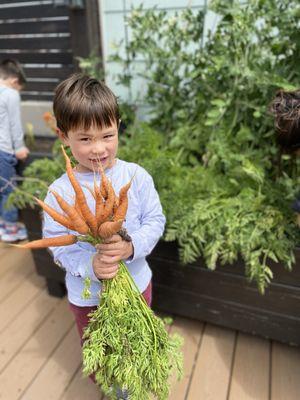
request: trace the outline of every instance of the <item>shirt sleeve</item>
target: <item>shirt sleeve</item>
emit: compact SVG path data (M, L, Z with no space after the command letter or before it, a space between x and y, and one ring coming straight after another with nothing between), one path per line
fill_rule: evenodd
M20 95L16 90L12 90L9 96L7 105L8 109L8 113L10 126L10 130L14 151L16 152L25 146L24 143L24 134L22 126L21 117L21 112Z
M153 249L162 235L164 230L166 219L163 213L158 193L156 191L152 177L145 171L145 176L143 176L142 182L139 188L139 196L141 207L140 228L130 234L133 243L134 253L130 258L126 260L126 263L130 263L139 258L143 258L150 254Z
M79 242L69 246L55 247L49 248L54 258L54 262L72 275L84 278L91 278L93 281L100 282L94 273L92 265L92 260L96 250L93 246L87 243L81 243ZM44 212L43 217L43 237L54 237L69 234L75 234L75 232L69 230L52 219L48 214ZM44 202L61 213L62 212L55 199L51 193L48 193ZM55 190L59 192L56 187ZM67 199L69 203L70 198Z

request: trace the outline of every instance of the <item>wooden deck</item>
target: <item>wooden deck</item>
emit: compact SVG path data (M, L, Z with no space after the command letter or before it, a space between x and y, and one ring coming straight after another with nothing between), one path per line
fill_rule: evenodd
M104 398L97 388L87 379L81 377L81 354L78 334L66 299L62 300L48 296L43 278L37 276L34 270L31 252L9 247L0 244L0 400L99 400ZM300 349L192 320L176 317L170 331L178 331L185 339L184 352L185 366L183 379L180 383L174 382L169 400L300 400Z

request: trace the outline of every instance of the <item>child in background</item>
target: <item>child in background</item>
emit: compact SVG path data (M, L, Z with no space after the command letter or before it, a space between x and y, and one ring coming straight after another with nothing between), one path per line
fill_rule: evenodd
M4 242L12 242L27 239L27 233L24 225L18 222L18 212L17 208L13 207L6 209L5 204L9 195L13 190L13 181L16 174L16 165L18 160L24 160L28 155L29 151L24 144L24 135L21 122L20 109L20 97L19 93L25 84L26 80L23 70L17 61L8 59L0 62L0 239Z
M271 111L275 117L275 126L277 134L277 141L283 152L290 153L299 152L300 148L300 90L292 91L287 91L281 90L276 95L271 106Z
M98 163L101 162L107 176L111 181L116 194L133 178L132 184L128 194L129 202L124 226L132 241L124 240L118 233L95 247L86 242L78 242L67 247L51 247L54 261L66 271L66 284L70 306L74 314L81 340L84 328L88 323L88 314L98 307L102 279L111 279L117 274L119 261L124 260L137 286L149 305L151 304L151 278L152 274L146 259L163 233L165 220L159 198L150 175L140 166L117 158L118 143L119 111L116 97L105 84L81 74L75 74L60 84L56 90L53 106L57 124L57 132L63 143L70 148L73 156L78 163L74 169L76 177L85 193L90 210L95 212L95 201L89 189L94 186L94 175L99 185L100 178ZM74 200L74 192L66 172L49 187L58 193L70 204ZM43 237L53 237L76 232L70 231L56 222L45 213L43 232ZM91 278L91 297L83 300L84 278ZM61 212L53 194L49 191L45 200L47 204Z
M271 111L275 118L275 127L277 135L277 141L282 153L287 153L296 155L300 155L300 90L292 91L288 91L280 90L276 95L271 105ZM297 213L297 223L300 227L300 200L297 198L292 207Z

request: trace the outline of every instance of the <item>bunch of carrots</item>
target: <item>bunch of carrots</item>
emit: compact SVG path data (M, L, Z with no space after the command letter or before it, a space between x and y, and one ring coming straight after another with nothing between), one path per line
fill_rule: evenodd
M102 281L100 304L94 312L90 314L90 321L84 333L83 360L83 371L85 375L94 374L97 383L110 399L117 399L117 393L120 389L128 391L130 400L145 400L150 399L152 395L161 400L167 400L169 393L169 387L168 380L173 370L177 370L178 379L182 372L182 356L180 350L183 340L177 335L169 336L162 319L156 316L140 293L127 268L125 263L121 260L117 275L112 279ZM51 190L64 214L61 214L40 200L36 198L37 203L58 223L73 231L77 231L78 235L69 234L57 237L43 239L30 242L20 246L24 248L35 249L46 247L63 246L73 245L78 240L89 242L94 245L111 236L122 231L122 224L126 216L128 205L128 193L133 179L122 187L117 198L111 183L107 178L100 162L99 167L101 175L101 185L97 184L95 178L92 193L95 199L95 213L91 211L88 205L83 191L74 174L70 160L62 146L66 164L66 171L75 193L75 205L70 205L55 191ZM89 292L87 288L85 294L86 298Z
M74 244L78 240L83 240L90 241L94 239L95 243L107 238L120 231L127 212L128 204L128 198L127 194L131 184L132 180L121 189L118 198L115 193L111 183L107 178L100 163L99 166L101 173L101 183L100 187L94 181L94 188L93 195L95 199L95 214L92 213L87 203L84 193L73 172L70 159L62 146L62 150L66 161L66 171L75 193L75 205L68 204L60 195L53 190L51 190L64 214L61 214L41 200L35 198L36 201L46 213L52 217L56 222L69 229L78 232L81 236L70 234L57 237L40 239L20 246L24 248L36 249L46 247L65 246Z

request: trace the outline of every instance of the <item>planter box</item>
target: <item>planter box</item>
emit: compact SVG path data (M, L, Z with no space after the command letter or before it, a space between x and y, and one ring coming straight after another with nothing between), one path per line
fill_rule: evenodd
M153 299L153 308L160 311L213 323L226 327L254 334L295 345L300 345L300 268L300 250L296 249L295 253L297 262L292 272L286 271L282 265L273 263L272 267L274 278L265 295L260 295L254 283L250 285L244 275L244 267L241 261L231 266L218 266L215 271L210 271L205 267L202 258L190 265L181 265L178 258L178 250L175 243L160 242L148 259L153 271L154 294ZM53 262L52 257L47 250L32 251L38 274L46 278L49 294L60 297L66 293L64 283L65 272ZM41 221L38 210L24 209L21 214L28 230L30 240L41 238Z
M217 324L226 327L254 334L295 345L300 345L300 249L295 249L296 262L291 273L286 271L281 264L272 263L272 270L274 274L274 279L264 295L259 294L255 284L249 284L244 275L244 267L241 260L232 265L218 266L215 271L211 271L206 268L202 259L190 265L180 265L178 257L178 250L174 243L160 242L149 258L153 272L154 290L153 305L155 309Z
M173 243L160 242L148 259L153 271L154 294L153 299L153 305L154 309L182 316L209 322L291 344L300 345L300 249L295 250L296 262L291 273L286 271L283 266L272 262L272 267L274 278L265 295L260 295L254 283L250 285L244 275L244 266L241 260L232 265L218 266L215 271L211 271L206 268L202 259L190 265L180 265L177 246ZM64 284L64 271L53 263L51 254L46 250L33 251L37 273L46 278L49 294L60 297L64 296L66 292ZM41 237L41 221L38 209L25 209L21 212L23 220L27 227L30 241ZM49 153L33 153L31 155L31 160L43 157L52 157ZM26 161L27 166L30 160Z
M30 151L30 153L28 157L25 161L19 161L17 167L17 174L22 175L24 170L29 164L37 159L46 158L52 158L52 148L54 143L57 138L56 136L52 135L53 136L38 135L34 137L34 148L29 147Z
M59 268L53 261L51 253L46 249L40 249L32 251L35 264L36 272L40 275L45 277L47 285L48 293L53 296L58 297L62 297L66 294L66 290L64 282L65 273L63 269ZM28 233L28 237L30 241L40 239L42 235L41 211L37 208L33 209L29 208L21 209L21 217L23 221L26 226Z

